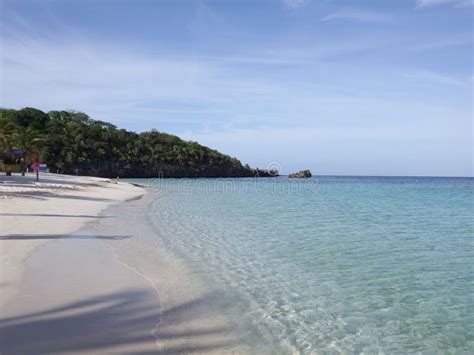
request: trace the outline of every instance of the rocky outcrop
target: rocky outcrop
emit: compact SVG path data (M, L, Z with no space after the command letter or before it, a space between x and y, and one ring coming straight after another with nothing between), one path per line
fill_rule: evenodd
M308 178L312 177L310 170L305 170L290 174L289 174L288 178Z

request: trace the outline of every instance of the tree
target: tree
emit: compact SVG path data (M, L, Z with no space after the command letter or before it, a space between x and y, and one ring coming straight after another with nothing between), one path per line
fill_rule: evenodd
M0 147L1 153L3 153L11 148L11 135L8 131L8 128L11 124L6 118L2 117L0 119Z
M36 130L31 126L25 127L19 127L15 132L13 136L14 143L22 152L22 174L25 168L25 164L29 164L34 157L39 161L41 153L41 148L45 141L44 137ZM38 181L38 174L37 179Z
M83 175L90 175L106 177L155 177L161 174L165 177L248 177L255 176L257 171L248 166L243 166L240 161L194 142L185 141L176 136L154 130L139 134L118 128L107 122L94 120L84 113L72 111L51 111L46 114L34 108L27 108L20 110L0 109L0 119L11 125L12 138L9 142L14 142L14 146L22 150L24 163L29 163L34 156L43 156L51 171L75 175L77 169ZM259 171L259 176L269 176L263 171Z
M13 160L14 157L12 152L13 144L13 134L15 126L8 118L3 115L0 115L0 159L2 160L6 158L8 160Z

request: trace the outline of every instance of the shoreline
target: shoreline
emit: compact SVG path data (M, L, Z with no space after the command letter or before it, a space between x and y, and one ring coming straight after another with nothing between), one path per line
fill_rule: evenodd
M110 234L117 228L132 237L118 241L108 240L104 241L113 251L119 262L131 269L148 282L158 294L160 309L158 322L152 332L156 339L157 352L167 354L195 352L209 354L220 354L224 353L243 354L252 353L252 349L243 341L242 336L233 322L225 313L220 305L223 301L221 290L203 282L199 274L165 245L163 241L147 220L147 212L157 195L150 191L142 199L133 201L126 204L111 206L106 212L117 217L115 221L102 220L100 224L94 223L90 224L94 234Z
M216 304L222 301L217 291L203 285L189 267L167 250L145 219L146 210L151 197L149 192L125 182L116 183L107 179L75 177L51 174L41 176L39 185L28 180L34 179L31 174L25 178L14 176L8 184L5 177L0 177L0 216L1 226L0 249L2 268L0 285L3 289L0 304L0 349L3 354L47 353L54 352L109 353L171 353L194 352L214 354L225 353L243 354L250 353L250 347L242 342L239 332Z

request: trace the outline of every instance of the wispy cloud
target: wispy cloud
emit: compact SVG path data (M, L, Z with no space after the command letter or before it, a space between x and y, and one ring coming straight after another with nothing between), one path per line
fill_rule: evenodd
M474 4L474 0L416 0L416 8L425 8L442 5L450 5L456 7L464 7L473 6Z
M404 73L403 76L408 79L412 79L417 81L421 83L446 85L463 86L467 86L473 84L472 76L466 76L464 77L451 75L429 71L417 71L409 73Z
M283 3L288 7L294 9L302 7L306 5L311 1L309 0L283 0Z
M3 70L2 87L10 89L3 91L0 104L11 107L35 106L43 109L64 108L72 108L106 116L95 118L117 117L118 107L131 115L134 110L137 117L152 117L153 113L141 106L143 102L161 103L163 109L163 103L180 102L194 103L201 102L209 102L210 96L202 89L202 85L208 85L218 73L207 64L185 59L168 58L152 56L134 51L127 52L123 48L105 44L84 42L76 39L69 44L62 44L52 41L21 36L11 38L3 38L1 65Z
M332 13L321 19L321 21L325 21L346 20L359 22L376 23L384 23L392 21L394 19L389 15L378 12L366 10L354 9L346 8Z
M473 43L472 36L468 36L456 37L453 36L452 38L440 39L440 40L428 42L416 45L411 47L410 49L416 51L433 50L438 49L442 49L452 47L456 47L461 46L468 45Z

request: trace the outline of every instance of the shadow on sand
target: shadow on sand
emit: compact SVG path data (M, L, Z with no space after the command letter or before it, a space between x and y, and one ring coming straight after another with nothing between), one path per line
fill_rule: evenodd
M0 217L4 216L9 217L55 217L76 218L89 218L98 219L107 218L111 218L114 216L104 216L86 215L82 215L60 214L54 214L32 213L24 213L26 214L18 213L0 213Z
M7 318L0 318L0 351L2 355L11 354L43 354L76 352L81 353L92 351L105 354L112 347L121 346L126 350L119 353L148 354L173 354L193 352L220 351L232 346L233 340L225 341L219 339L221 335L229 330L225 328L215 328L186 331L170 331L154 336L150 333L160 319L160 324L171 324L172 329L178 329L196 316L196 310L209 300L205 297L181 304L163 312L156 306L156 294L147 289L134 289L88 299L43 311ZM156 340L165 341L168 346L160 348L156 347ZM173 342L166 342L172 338Z
M49 198L53 198L75 200L93 201L106 202L114 201L115 200L104 198L94 197L82 196L67 194L62 194L43 191L37 191L33 192L25 191L19 191L15 192L2 192L2 195L6 196L23 198L27 198L41 200L45 200Z
M52 234L36 235L14 234L9 234L11 235L0 236L0 241L3 240L43 240L62 239L60 238L69 239L83 239L85 240L90 239L117 240L121 240L126 239L131 237L129 236L101 236L91 235L69 234Z
M46 184L64 184L81 187L94 186L103 186L107 184L113 182L109 179L104 179L104 181L92 181L83 180L89 178L86 176L81 176L67 175L63 176L59 175L52 175L51 177L47 175L40 174L39 179L39 183ZM22 176L14 173L13 176L7 176L0 174L0 183L7 183L11 185L26 187L37 187L34 185L25 185L28 184L36 184L36 175L31 173L27 174L26 176Z

